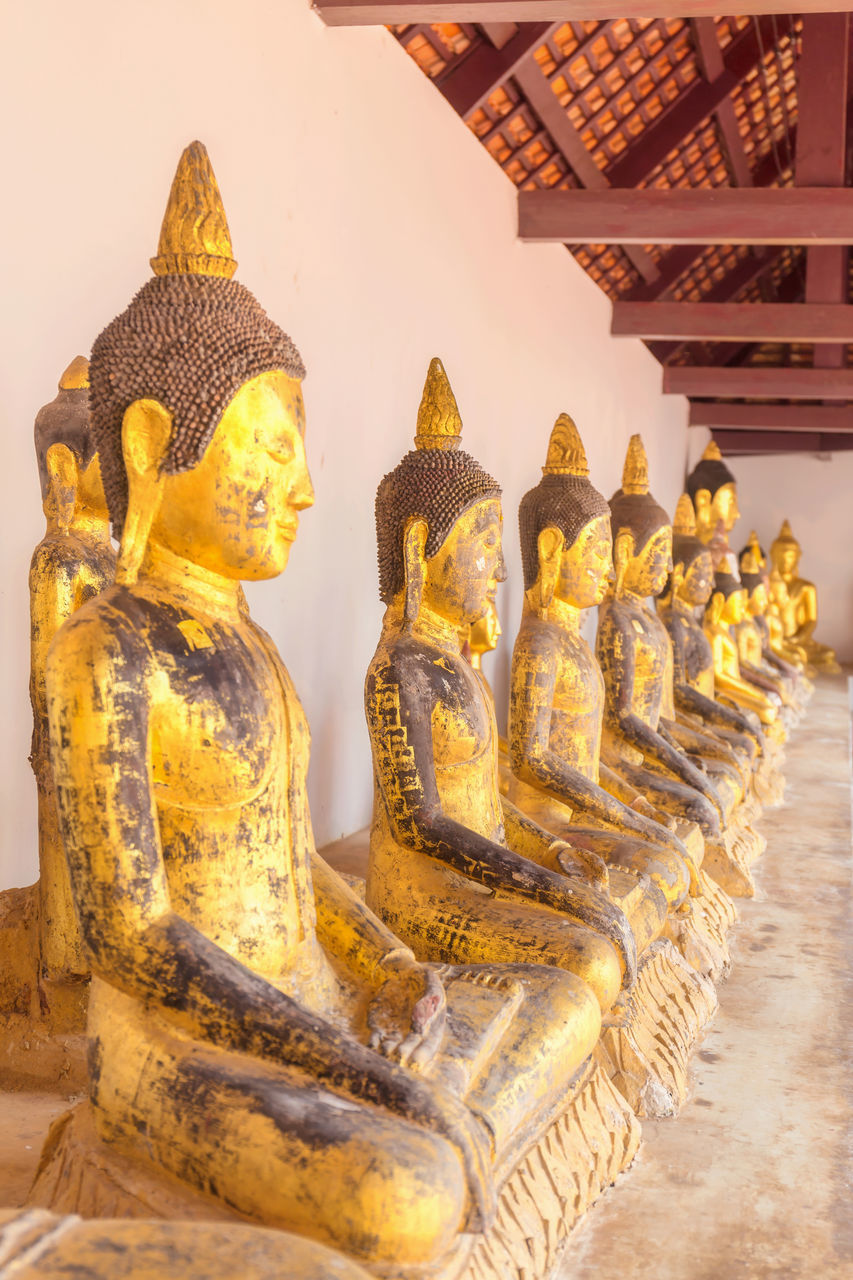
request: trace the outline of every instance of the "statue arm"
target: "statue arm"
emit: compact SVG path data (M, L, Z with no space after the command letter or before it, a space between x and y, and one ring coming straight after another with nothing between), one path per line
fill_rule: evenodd
M388 969L399 963L416 964L415 956L360 899L349 885L314 851L310 857L317 915L317 934L325 950L336 956L347 970L358 975L367 985L378 986L388 975Z
M709 724L747 735L758 749L762 743L762 737L745 717L715 700L707 697L687 683L674 685L675 704L678 709L697 715Z
M591 887L550 870L448 816L442 808L435 777L430 716L436 695L423 668L408 670L405 656L371 667L367 677L365 702L375 770L381 796L395 839L489 889L492 893L536 902L588 925L611 941L621 956L626 985L632 984L636 973L636 945L626 916L617 906Z
M507 847L515 852L549 869L569 875L583 875L606 894L609 888L609 873L606 863L595 852L575 848L569 840L557 838L537 824L520 810L507 798L502 796L501 801Z
M634 638L629 627L621 628L617 635L609 612L603 620L604 630L600 625L597 645L609 668L608 692L614 713L624 737L634 746L689 786L700 792L713 806L716 813L721 816L720 800L708 778L688 760L681 750L649 726L632 710L632 693L635 677L635 649Z
M35 715L42 720L48 714L45 682L48 652L54 637L66 619L70 617L76 606L74 595L74 576L56 554L54 548L42 544L34 555L30 572L31 649L30 654L31 676L31 696Z

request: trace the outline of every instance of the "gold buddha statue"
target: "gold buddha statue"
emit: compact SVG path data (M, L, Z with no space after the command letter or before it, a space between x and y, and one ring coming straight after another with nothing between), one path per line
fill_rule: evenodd
M724 462L718 445L712 440L706 447L699 462L687 477L686 488L695 509L696 535L706 545L715 540L715 568L733 570L736 562L728 542L728 536L739 517L736 479Z
M32 763L38 787L39 862L39 948L41 981L60 981L87 976L61 836L48 748L45 676L48 651L53 638L66 619L114 580L115 560L98 457L89 424L87 360L78 356L61 376L57 398L40 411L35 421L35 441L46 526L46 534L33 553L29 577L31 630L30 694L33 713Z
M738 648L733 630L744 620L746 609L746 592L739 578L729 573L719 572L714 577L713 592L706 607L703 625L712 650L715 686L719 696L725 696L742 708L755 713L767 732L773 731L777 739L783 733L779 718L783 700L777 692L760 688L741 671Z
M793 678L782 671L776 662L765 657L764 635L757 620L763 613L768 600L767 584L753 556L749 553L740 559L739 579L743 590L743 617L733 628L733 636L737 645L741 674L760 689L778 694L782 704L781 718L788 723L794 720L795 700Z
M598 855L611 870L610 882L648 875L663 895L664 913L644 926L630 917L641 950L664 930L696 967L714 977L727 965L725 934L734 912L722 891L714 890L676 833L656 819L665 816L600 761L604 692L602 675L580 628L583 611L601 602L612 574L610 511L605 499L590 483L584 449L574 422L563 413L552 430L542 480L521 501L519 520L526 593L521 626L515 644L512 663L509 729L511 765L506 790L510 799L543 827L577 847ZM696 851L701 863L702 839Z
M31 1202L51 1209L120 1213L177 1215L188 1195L202 1202L196 1218L234 1215L310 1237L396 1275L446 1261L501 1267L518 1238L494 1210L496 1191L515 1175L550 1223L550 1249L565 1232L590 1181L605 1186L637 1149L637 1122L606 1081L592 1081L606 1120L592 1126L592 1144L606 1131L609 1148L582 1146L554 1159L553 1184L514 1171L532 1141L564 1122L568 1087L586 1072L601 1020L594 994L573 976L525 966L437 970L422 963L315 853L306 790L310 734L298 698L273 642L250 618L240 582L272 578L285 570L301 511L314 502L304 445L303 365L295 346L237 281L225 216L206 151L194 142L178 164L151 279L95 342L91 358L92 420L113 526L121 541L115 584L80 609L56 637L48 659L47 692L52 756L73 892L93 976L88 1022L91 1100L56 1122L43 1155Z
M30 693L33 715L31 762L37 782L39 878L35 885L5 890L0 896L0 1078L9 1087L83 1089L86 1078L84 1032L88 989L88 970L73 904L64 849L59 830L57 805L48 747L45 672L48 649L56 632L72 613L113 579L115 564L97 455L89 429L87 361L78 356L61 375L57 397L36 416L34 435L46 530L32 557L29 576L31 656Z
M797 719L802 715L812 687L801 663L784 658L774 651L771 642L771 629L768 616L770 600L770 580L766 569L750 544L739 556L740 578L746 592L746 625L742 625L737 635L740 658L758 665L781 683L785 691L784 700Z
M459 637L486 614L505 573L501 547L500 488L460 446L461 418L441 363L432 361L418 417L415 447L379 485L376 504L381 596L387 606L381 637L367 676L365 701L374 762L375 793L366 900L421 958L439 962L531 962L558 967L593 990L615 1044L607 1063L612 1078L638 1108L672 1110L678 1087L644 1053L668 1016L659 1009L646 1021L643 983L635 984L637 942L628 922L633 909L654 939L666 914L666 900L657 888L634 878L623 896L624 912L606 892L607 872L600 859L576 851L500 795L499 746L492 699L461 653ZM714 995L689 969L692 1033L707 1017ZM624 986L625 1001L612 1011ZM689 968L676 956L679 973Z
M758 717L717 700L712 649L696 611L706 605L713 591L714 573L710 548L697 538L694 513L690 496L685 492L678 501L673 526L673 570L668 584L656 601L657 612L669 632L673 653L673 692L677 712L692 723L722 739L732 749L761 803L779 803L782 784L773 747L764 736Z
M640 436L634 435L628 445L622 487L610 501L616 575L613 593L600 605L596 652L606 685L602 756L606 763L659 806L699 825L705 838L705 868L729 894L748 895L754 891L747 864L757 843L746 825L737 821L736 809L745 797L737 772L720 759L709 758L702 735L675 720L672 647L667 630L647 601L661 592L672 570L672 529L669 517L649 493L647 460Z
M763 576L766 587L766 599L760 598L760 608L754 607L751 611L764 637L765 651L796 670L799 676L798 684L801 699L809 699L812 688L808 673L814 675L814 668L808 663L805 649L786 639L785 632L796 630L796 624L787 588L779 572L770 569L765 551L761 546L757 531L751 530L747 544L740 551L738 561L741 570L745 556L750 556Z
M786 640L804 651L807 662L817 670L830 674L839 674L841 670L833 649L816 641L814 637L818 616L816 587L813 583L799 576L801 548L791 529L789 522L785 519L778 535L771 544L770 553L773 569L785 586L789 608L780 613Z

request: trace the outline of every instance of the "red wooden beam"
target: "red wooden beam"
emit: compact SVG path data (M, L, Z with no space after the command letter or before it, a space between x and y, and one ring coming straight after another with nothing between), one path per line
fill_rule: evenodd
M751 170L731 98L727 96L718 104L715 113L729 163L729 169L736 186L752 186ZM692 30L700 67L706 80L712 83L725 73L725 64L718 36L717 24L713 18L694 18L691 23Z
M507 79L513 74L520 63L531 56L562 23L523 23L511 38L499 48L487 41L478 44L436 80L437 86L459 115L466 118L475 110Z
M611 335L686 341L817 343L853 343L853 306L826 304L675 302L642 303L617 301L613 304Z
M635 144L605 171L609 182L616 187L635 187L682 142L684 137L695 129L724 103L732 92L760 61L762 48L768 50L774 46L774 28L770 18L762 18L759 24L761 41L752 23L731 42L723 57L724 69L712 82L699 78L679 95L655 123L644 130Z
M614 5L603 0L314 0L313 7L328 26L387 25L422 22L520 22L546 20L608 20L614 17ZM627 0L619 7L619 16L626 18L671 17L715 17L720 6L709 0L683 0L650 6L647 0ZM754 0L752 7L757 14L785 13L836 12L835 0L797 0L797 9L787 10L782 0Z
M843 187L845 180L850 22L848 13L826 13L818 15L807 15L804 21L802 51L798 67L798 111L799 123L795 178L797 185L805 187ZM846 246L810 250L807 256L806 283L806 301L812 303L839 303L848 301L848 254ZM815 353L814 364L820 367L842 367L846 361L844 346L838 345Z
M729 456L745 455L803 453L830 453L853 450L853 433L844 435L826 435L811 433L779 432L781 433L740 431L714 430L713 437L723 453Z
M759 189L724 188L710 189L672 189L631 190L560 190L519 192L519 237L534 242L641 244L740 244L819 245L846 244L853 239L853 189L805 188Z
M716 367L668 366L663 369L663 391L667 394L678 394L698 398L726 398L853 400L853 369L816 369L808 367L769 367L764 366Z
M853 405L739 403L692 400L690 404L688 426L693 427L744 429L754 431L838 433L853 432Z
M596 190L607 189L607 180L596 164L575 127L554 93L550 83L535 60L530 58L516 68L515 80L557 147L584 187ZM651 282L657 278L658 270L654 260L641 245L625 246L625 252L646 281Z

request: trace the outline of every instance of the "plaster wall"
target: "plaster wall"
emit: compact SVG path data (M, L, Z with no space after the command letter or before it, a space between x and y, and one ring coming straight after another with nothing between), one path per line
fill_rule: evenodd
M506 647L489 664L500 702L522 595L515 515L519 498L538 478L551 425L560 409L574 414L586 440L593 480L607 495L618 486L628 435L641 430L648 445L654 493L671 508L682 487L686 450L685 401L660 396L660 368L639 342L609 338L610 303L561 247L517 243L514 188L384 30L327 31L302 0L183 0L119 6L110 0L32 0L10 8L5 20L6 63L0 85L4 139L2 359L2 484L0 734L0 886L28 882L36 876L35 788L27 764L29 745L27 568L43 527L31 438L34 413L54 394L58 375L145 282L174 168L183 145L199 136L209 147L228 213L241 279L296 340L307 363L308 450L318 500L306 514L285 578L250 589L250 606L278 643L306 706L314 741L309 785L318 843L351 831L368 822L371 803L369 747L361 707L364 673L379 632L373 518L375 484L410 446L424 375L433 353L444 358L465 422L464 445L504 483L509 578L500 601Z

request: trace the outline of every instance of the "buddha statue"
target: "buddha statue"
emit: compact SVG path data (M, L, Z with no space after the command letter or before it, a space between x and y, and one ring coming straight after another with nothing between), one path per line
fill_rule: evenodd
M638 1128L626 1105L588 1065L601 1020L594 993L573 976L525 965L436 969L421 962L315 853L306 792L309 732L296 692L271 639L253 622L239 583L275 577L285 570L301 512L314 502L304 441L303 364L295 346L237 280L225 215L206 151L194 142L178 163L151 279L95 342L90 361L92 424L119 553L115 584L84 605L57 635L48 658L47 693L52 758L72 888L92 972L89 1023L90 1100L57 1121L44 1151L31 1203L66 1211L177 1215L190 1195L198 1218L232 1216L306 1236L400 1276L444 1265L502 1268L519 1237L494 1210L499 1190L540 1202L554 1250L586 1193L585 1177L606 1185L637 1148ZM515 1168L537 1141L555 1142L582 1075L603 1109L589 1140L609 1139L607 1152L577 1143L537 1178Z
M57 805L48 747L45 672L47 653L55 633L73 612L112 580L115 562L97 456L89 429L87 361L78 356L63 373L56 398L37 413L34 434L46 530L33 555L29 575L31 656L30 693L33 715L31 762L37 783L39 878L35 885L0 892L0 1082L10 1087L78 1091L86 1086L84 1030L88 989L88 965L84 955L70 889L65 853L59 830Z
M612 574L611 535L608 503L589 481L586 455L574 421L562 413L552 429L542 480L523 497L518 516L526 591L521 625L513 650L509 726L510 764L506 793L515 804L553 834L600 856L610 871L611 892L619 881L647 875L663 895L665 910L652 929L630 919L642 951L661 932L678 945L686 959L710 976L718 977L728 963L725 934L734 912L725 894L700 872L703 841L691 853L641 794L600 762L604 690L602 675L581 630L582 612L601 602Z
M714 578L711 550L697 538L693 506L686 492L678 501L673 526L673 570L668 583L656 602L657 611L670 636L673 653L673 693L677 713L721 738L734 752L762 803L778 803L781 798L781 777L773 748L763 734L758 717L720 702L716 696L712 648L696 612L704 608L713 593Z
M774 651L771 642L771 629L768 617L770 600L770 576L750 546L739 557L741 582L746 592L746 615L749 625L738 631L739 655L741 659L758 663L771 675L775 676L784 685L786 705L793 710L797 719L802 715L809 696L811 685L800 662L787 660Z
M779 695L782 705L781 717L788 723L795 719L794 672L786 674L772 661L765 658L764 634L756 619L763 615L768 599L768 591L765 579L752 555L748 554L740 559L741 568L739 578L743 593L742 619L733 627L732 633L737 646L741 674L759 688Z
M770 569L765 551L761 546L757 532L752 529L747 544L740 550L738 562L741 571L745 557L749 556L757 566L766 586L766 601L760 597L761 609L754 607L751 611L765 639L765 650L779 660L794 668L799 674L800 695L810 697L811 683L806 673L807 669L814 675L814 670L808 662L805 648L785 639L785 632L795 630L796 624L786 585L778 571Z
M434 359L426 379L413 450L379 485L376 502L381 596L387 607L378 647L368 670L365 701L374 762L375 791L366 901L422 959L440 962L536 963L555 966L593 990L605 1022L607 1072L639 1111L672 1110L679 1092L668 1057L665 1080L655 1033L664 1039L667 1014L650 1004L643 982L636 982L636 950L650 939L637 937L629 924L633 911L655 937L667 909L662 892L635 877L618 905L608 893L607 870L600 859L570 847L501 795L499 746L492 699L461 653L459 636L486 615L504 571L501 543L500 488L460 447L461 417L443 367ZM691 969L685 983L698 1008L689 1010L694 1030L707 1016L714 997ZM679 976L688 966L676 955Z
M739 579L729 573L716 573L714 580L713 592L705 610L704 628L712 650L715 685L718 694L734 702L738 707L755 713L768 733L773 727L777 740L781 732L779 721L782 700L778 693L760 688L741 672L738 649L733 631L744 619L746 607L746 593Z
M733 474L724 462L718 445L712 440L705 449L699 462L687 477L686 488L695 509L696 534L703 543L708 544L716 537L715 556L715 568L733 570L736 562L728 541L728 536L739 517L736 481Z
M817 623L817 593L815 584L799 576L801 548L791 529L790 524L786 519L770 547L771 565L786 589L788 608L780 612L786 641L804 651L807 662L817 670L830 674L838 674L841 670L833 649L816 641L813 636Z
M35 421L35 442L44 512L47 524L45 535L33 553L29 578L31 630L30 694L33 713L32 763L38 787L39 865L39 951L41 984L88 976L73 904L66 860L58 825L58 815L48 748L45 678L47 655L52 639L68 617L111 582L115 572L115 555L110 538L109 519L97 453L89 425L87 360L78 356L61 376L57 398L40 411Z
M753 844L750 830L737 821L735 809L744 797L735 773L702 754L702 738L676 722L673 692L673 657L668 632L647 601L661 592L672 570L672 529L669 517L649 493L647 460L640 436L633 436L629 444L621 488L610 501L616 579L611 595L600 605L596 652L606 685L602 755L605 762L660 807L698 824L705 837L705 869L729 894L748 895L754 890L747 866Z

